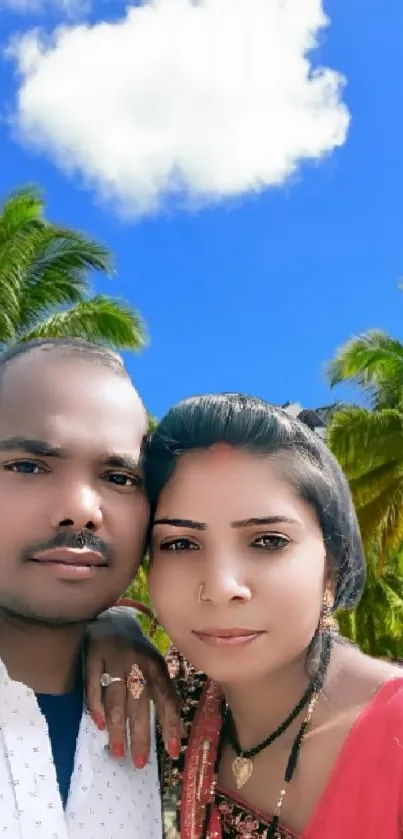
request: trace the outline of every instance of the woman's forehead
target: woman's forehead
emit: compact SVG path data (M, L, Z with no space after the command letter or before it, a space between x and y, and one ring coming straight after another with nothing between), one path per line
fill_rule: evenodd
M157 509L172 514L182 514L185 507L206 519L214 520L228 518L228 521L257 517L274 516L289 518L310 522L316 521L316 514L299 495L294 485L284 473L284 463L279 455L265 456L230 447L217 448L213 446L209 449L188 452L179 458L171 478L165 486L160 496Z

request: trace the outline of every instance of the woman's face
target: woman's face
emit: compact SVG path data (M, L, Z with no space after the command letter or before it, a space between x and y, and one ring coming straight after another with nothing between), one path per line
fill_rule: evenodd
M158 618L177 648L200 670L223 684L258 679L294 661L306 650L318 625L325 587L326 561L323 537L314 511L301 500L281 472L281 456L265 457L218 445L207 450L191 452L181 457L172 477L160 495L152 535L152 559L149 580L151 596Z

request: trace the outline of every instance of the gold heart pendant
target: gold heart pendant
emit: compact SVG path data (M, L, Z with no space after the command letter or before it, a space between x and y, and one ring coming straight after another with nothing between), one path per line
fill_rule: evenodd
M232 771L235 778L235 781L238 789L241 789L247 782L250 778L252 774L253 770L253 765L252 760L241 756L237 756L232 763Z

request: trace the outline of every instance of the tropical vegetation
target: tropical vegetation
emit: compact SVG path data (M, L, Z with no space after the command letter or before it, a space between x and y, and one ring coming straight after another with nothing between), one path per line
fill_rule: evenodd
M143 563L138 572L135 579L127 589L125 596L136 601L140 604L144 604L152 615L152 607L148 590L147 581L147 573L148 559L146 558ZM140 611L139 610L136 616L146 633L151 636L155 644L162 653L166 652L169 646L170 642L168 637L162 628L151 618Z
M403 639L403 344L397 339L379 330L372 330L346 342L326 369L331 387L347 382L354 386L363 404L333 406L327 435L328 443L348 475L366 550L368 575L366 588L361 603L352 614L339 616L342 631L369 653L381 656L402 657Z
M6 198L0 210L0 347L5 348L15 343L32 339L54 337L79 337L109 345L117 349L140 350L145 344L145 331L141 317L129 304L104 294L93 294L90 274L95 271L110 277L114 274L112 257L108 249L77 231L45 220L45 201L36 186L26 186Z

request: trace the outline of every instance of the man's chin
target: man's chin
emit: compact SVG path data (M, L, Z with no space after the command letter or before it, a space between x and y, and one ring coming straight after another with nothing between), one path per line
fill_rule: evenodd
M59 627L84 626L94 620L103 611L109 607L103 604L98 607L86 607L79 610L66 608L66 606L57 610L39 606L35 607L31 603L29 608L23 604L10 606L0 606L0 615L9 622L16 622L38 626L49 627Z

